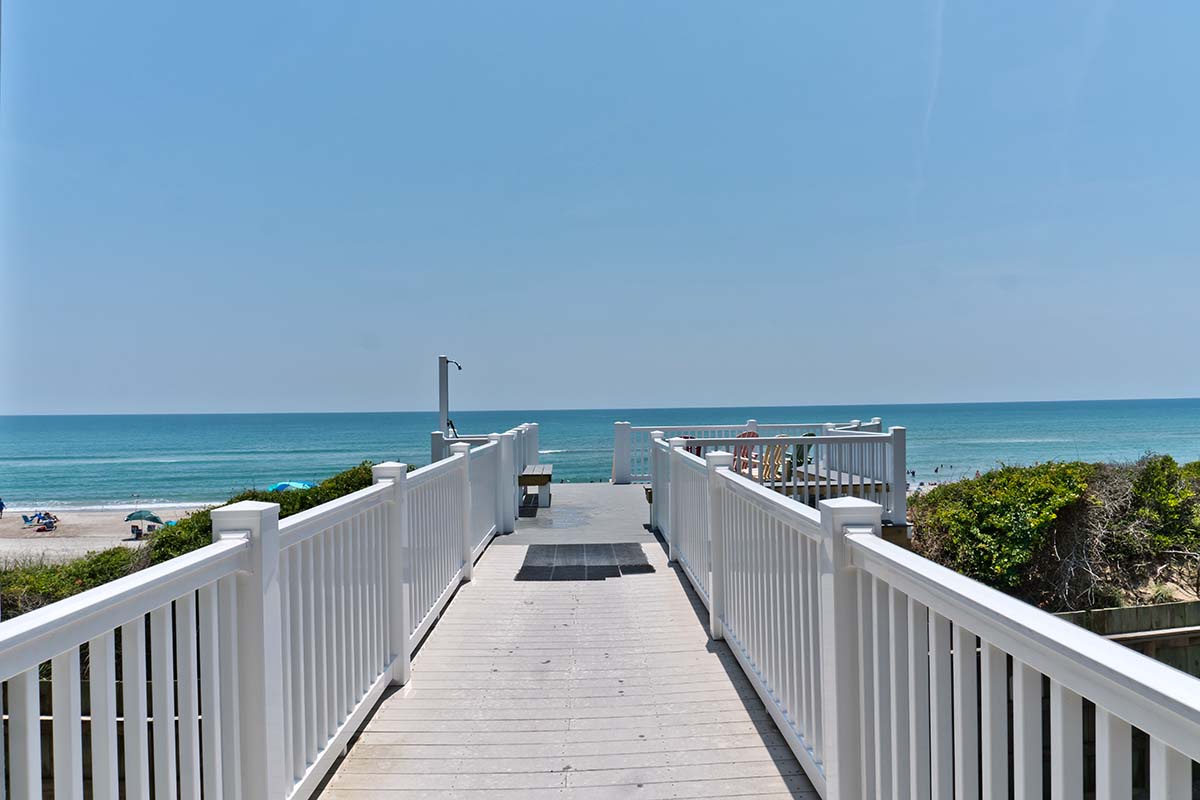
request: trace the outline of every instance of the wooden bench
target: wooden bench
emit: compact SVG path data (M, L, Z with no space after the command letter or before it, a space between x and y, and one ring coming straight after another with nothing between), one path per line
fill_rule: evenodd
M552 480L552 464L533 464L525 467L518 478L518 485L523 488L532 487L537 487L535 507L549 507L551 503L550 485ZM522 505L525 505L524 499Z

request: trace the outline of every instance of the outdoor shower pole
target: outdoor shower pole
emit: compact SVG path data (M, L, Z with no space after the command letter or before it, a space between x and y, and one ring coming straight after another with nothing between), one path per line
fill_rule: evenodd
M448 415L449 411L448 388L448 357L441 354L438 358L439 413L439 430L444 434L448 434Z

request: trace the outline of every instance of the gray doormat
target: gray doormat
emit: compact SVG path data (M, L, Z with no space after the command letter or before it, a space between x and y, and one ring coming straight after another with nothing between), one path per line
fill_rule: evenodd
M652 573L656 570L649 562L641 545L634 543L590 543L586 544L535 544L529 546L523 564L513 580L520 581L558 581L603 580L609 578L617 578L623 575Z

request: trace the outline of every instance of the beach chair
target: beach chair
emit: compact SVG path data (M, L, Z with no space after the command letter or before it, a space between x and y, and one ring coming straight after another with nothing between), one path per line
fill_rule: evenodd
M750 472L751 478L760 483L772 483L784 480L784 472L788 445L782 443L765 445L762 451L761 459L754 459L754 464Z
M135 540L141 540L143 534L140 526L136 525L131 525L131 534Z
M23 527L34 527L38 521L33 517L27 516L22 514L21 516L23 521Z
M747 475L750 472L752 459L753 448L748 445L734 447L733 471ZM737 435L737 438L756 438L760 435L755 431L747 431Z
M146 527L146 534L149 535L154 533L158 526L152 523L148 523Z

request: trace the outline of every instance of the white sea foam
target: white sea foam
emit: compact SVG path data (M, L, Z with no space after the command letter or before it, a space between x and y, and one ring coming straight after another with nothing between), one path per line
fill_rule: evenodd
M6 505L5 512L53 511L58 512L113 512L130 511L142 509L190 509L201 508L219 504L224 501L202 502L187 502L149 501L142 503L133 504L126 502L107 504L84 504L74 505L67 501L48 501L40 503L13 505Z
M1069 443L1073 440L1064 438L989 438L987 439L974 439L960 440L959 444L1030 444L1053 443Z

